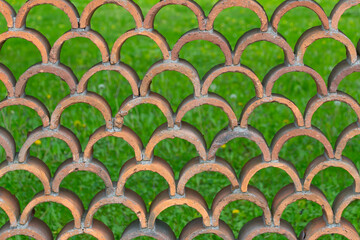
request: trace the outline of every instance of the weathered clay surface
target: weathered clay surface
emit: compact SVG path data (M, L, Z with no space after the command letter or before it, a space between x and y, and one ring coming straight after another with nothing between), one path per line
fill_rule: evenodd
M322 235L339 234L353 240L360 239L352 223L342 217L344 210L354 201L360 199L360 174L354 162L342 154L350 140L360 134L360 126L358 121L344 128L334 147L321 130L312 125L312 117L325 102L340 101L350 106L360 120L360 105L353 97L338 90L342 80L352 73L360 71L360 63L356 47L345 34L338 29L341 17L347 9L359 4L359 0L340 0L328 16L319 4L311 0L287 0L278 6L270 20L262 6L256 0L219 0L207 15L194 0L165 0L157 2L144 16L140 7L133 0L92 0L80 14L70 0L27 0L17 13L6 0L0 0L0 13L5 19L8 30L0 34L0 49L9 38L19 38L29 41L40 51L42 61L30 67L17 80L7 66L0 63L0 80L6 88L7 95L0 103L0 110L8 106L21 105L34 110L41 119L42 125L32 130L18 152L12 135L7 129L0 127L0 145L4 150L6 157L0 164L0 177L12 171L25 170L37 177L43 185L43 190L35 195L21 211L18 199L5 188L0 187L0 206L9 221L0 228L0 240L17 235L22 235L45 240L53 239L49 225L32 215L36 206L45 202L53 202L64 205L73 214L73 220L66 224L58 235L57 239L68 239L79 234L87 234L101 240L114 240L113 232L104 223L96 219L96 214L101 207L110 204L121 204L132 210L138 218L123 231L121 239L130 239L145 236L161 239L177 239L170 226L157 218L167 208L178 205L187 205L198 211L201 217L190 221L181 232L179 239L192 239L201 234L214 234L224 239L241 239L248 240L265 233L279 233L290 239L316 239ZM91 28L91 19L95 11L105 4L115 4L129 12L134 19L135 28L119 36L110 50L103 36ZM346 58L334 67L327 82L310 66L304 65L303 59L307 48L315 41L323 38L331 38L343 44L347 52ZM154 29L154 21L160 11L168 5L181 5L190 9L197 19L198 27L183 34L171 49L165 36ZM224 97L210 91L211 86L218 76L230 72L240 73L251 79L256 94L244 107L240 116L236 115L234 110ZM47 3L62 10L68 17L71 28L51 45L43 34L26 26L26 19L32 8ZM141 80L136 71L121 61L121 50L128 38L139 35L145 36L154 41L162 52L163 58L150 67ZM79 103L86 103L99 110L103 117L103 124L90 136L84 150L74 132L61 125L61 114L70 106ZM228 41L216 28L215 19L224 10L233 7L248 8L256 14L260 21L260 28L250 30L238 39L236 46L233 50ZM61 50L65 42L74 38L87 38L96 45L101 54L101 61L90 69L78 80L72 69L61 62ZM88 84L91 77L99 71L114 71L123 76L131 87L133 93L125 99L116 113L112 112L108 102L101 96L88 90ZM261 132L247 123L258 106L269 103L280 103L290 109L294 116L294 121L278 131L269 145ZM272 92L277 80L289 72L304 72L313 77L318 93L309 100L305 112L301 112L296 104L286 97ZM60 77L69 86L70 94L60 101L51 114L43 103L26 92L27 82L31 77L44 72ZM284 53L284 62L270 70L261 81L253 70L241 64L242 56L249 45L259 41L267 41L280 47ZM107 137L120 138L128 143L134 151L134 157L125 162L119 172L118 181L112 181L109 171L103 163L93 157L97 142ZM183 120L187 113L202 105L216 106L227 115L229 125L215 136L211 145L207 146L202 133L191 124ZM303 177L298 174L299 170L290 162L280 158L282 148L290 139L305 135L323 144L324 152L309 164ZM165 71L176 71L186 76L193 86L193 93L183 100L176 111L172 109L168 99L152 91L151 83L155 77ZM152 104L159 108L167 121L154 131L148 143L144 143L132 129L124 125L124 119L131 110L140 104ZM181 57L181 50L186 44L197 40L208 41L218 46L224 56L224 62L209 70L202 79L193 65ZM305 31L298 40L294 50L278 32L279 23L285 14L298 7L306 7L316 14L322 24ZM186 163L177 178L170 163L153 154L157 144L164 139L180 138L193 144L199 155ZM95 173L104 182L104 188L94 196L89 206L85 206L75 193L60 187L63 180L72 172L85 171ZM30 147L40 138L56 138L65 142L72 154L71 158L63 161L52 176L47 165L42 160L30 155ZM321 191L313 185L312 181L319 172L330 167L342 168L347 171L354 180L353 184L338 194L332 206ZM261 155L248 160L238 176L229 160L218 157L217 152L223 145L236 138L245 138L255 143L261 151ZM169 188L158 194L147 209L142 197L126 187L126 182L132 175L144 171L151 171L163 177ZM293 226L280 217L290 204L301 199L306 199L320 205L323 210L323 216L309 221L300 236L296 236ZM261 191L249 183L257 172L269 167L278 168L288 174L292 182L277 193L271 207ZM263 215L248 222L235 237L228 224L220 219L223 209L233 202L240 200L250 201L263 211ZM229 185L220 190L209 207L200 193L187 187L188 181L194 176L204 172L219 172L228 179Z

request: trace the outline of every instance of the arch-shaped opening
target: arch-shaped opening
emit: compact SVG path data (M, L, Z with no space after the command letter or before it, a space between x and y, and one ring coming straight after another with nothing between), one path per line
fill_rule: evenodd
M159 108L154 105L148 104L141 104L131 109L128 114L124 118L124 125L129 127L135 132L136 132L141 139L145 146L155 129L167 120Z
M286 220L287 221L293 226L295 233L299 236L300 232L305 228L308 222L312 219L314 219L323 215L322 208L320 205L314 202L308 200L302 199L295 202L294 202L287 206L285 210L283 212L281 218Z
M202 160L206 160L206 143L204 138L200 131L193 126L185 122L181 122L181 128L175 127L177 128L168 128L167 123L163 124L156 129L151 138L146 146L144 153L144 157L146 160L151 158L153 156L156 145L160 142L166 139L170 139L179 138L184 140L195 146L197 153L201 158Z
M288 140L283 146L280 151L279 156L280 157L289 161L292 162L298 171L300 176L303 176L308 165L313 160L318 156L323 154L325 150L323 144L315 139L308 136L298 136Z
M7 31L1 34L0 37L0 46L1 44L0 49L6 41L13 38L18 39L22 39L27 41L31 43L37 48L41 55L42 61L44 63L48 63L49 59L49 52L51 47L48 41L45 36L44 36L36 30L28 28L29 29L24 30L12 31Z
M63 188L59 195L45 195L44 192L39 192L28 204L24 209L20 217L20 224L24 225L32 219L31 217L37 206L40 204L53 202L64 206L71 212L71 216L74 220L74 226L79 229L81 225L81 217L84 210L83 205L79 198L73 193Z
M270 207L271 205L273 200L278 191L290 183L294 183L290 177L286 172L281 169L273 167L267 167L269 168L262 169L256 173L255 174L251 179L249 183L249 185L255 186L257 188L263 193L267 200L269 204ZM272 183L271 188L266 184L270 182ZM274 176L278 176L275 179Z
M196 218L201 218L201 216L199 212L189 206L183 205L178 205L176 206L172 206L168 208L163 211L158 215L157 219L161 220L168 224L173 231L178 238L182 230L186 225L187 223Z
M92 106L85 103L77 103L70 106L65 109L62 114L60 124L70 129L77 137L82 145L82 149L84 149L88 141L89 136L98 128L103 125L105 121L103 116L99 110ZM80 111L82 113L79 116Z
M127 31L131 29L135 28L135 21L133 17L127 10L122 7L115 4L104 4L96 10L91 19L91 28L100 33L104 38L108 44L109 48L111 49L114 43L119 36L123 34ZM106 19L106 23L104 25L104 19Z
M26 20L26 25L27 27L35 29L43 34L49 41L51 45L64 33L72 28L71 24L68 17L65 12L58 8L54 6L47 4L42 4L32 8L28 13ZM56 27L56 31L52 30Z
M102 6L110 3L113 4L120 6L126 10L133 16L133 20L135 21L137 29L142 27L143 15L140 8L139 7L135 2L131 1L122 1L116 0L112 1L104 0L96 0L87 5L84 10L80 19L79 24L80 28L85 28L89 26L90 26L90 22L93 15L98 8Z
M45 73L49 73L55 75L55 77L59 77L66 82L72 94L74 94L76 90L77 84L77 79L74 75L71 69L66 66L62 64L44 64L36 64L32 66L23 73L17 81L14 91L15 93L15 97L22 97L25 93L26 87L28 82L30 78L38 74ZM6 81L3 82L7 85L11 85L11 73L6 73L7 70L5 66L3 66L3 74L5 75Z
M15 24L14 23L15 28L21 28L26 26L26 20L29 13L32 9L33 8L37 6L47 5L51 5L56 7L64 12L68 17L68 21L70 21L72 29L73 28L78 28L78 21L79 15L76 8L74 6L71 2L63 1L59 0L61 1L55 0L57 1L49 0L51 1L35 0L32 0L28 1L24 4L22 6L19 10L16 17Z
M142 80L140 84L140 95L145 96L149 93L151 84L153 80L156 76L160 74L164 74L167 72L176 72L181 74L187 77L191 82L193 86L194 95L197 97L200 97L201 85L197 70L190 64L186 61L180 59L179 61L173 62L169 62L165 60L160 61L151 66Z
M328 90L324 80L323 79L320 75L320 74L310 67L305 65L295 65L289 66L285 64L281 64L273 68L268 72L264 78L263 82L265 95L269 96L272 94L274 86L276 82L279 78L283 78L286 74L288 79L289 77L288 73L291 73L291 78L294 72L297 75L306 73L309 74L316 85L316 91L320 96L324 96L328 95ZM305 81L308 75L305 75L304 77ZM301 84L299 84L301 87L302 82ZM344 63L347 62L343 61ZM331 87L328 88L332 89Z
M173 116L174 114L170 104L165 98L158 94L151 91L148 96L144 97L135 97L135 98L131 95L123 102L119 110L116 114L114 124L116 127L121 128L124 124L124 119L129 113L132 109L138 106L142 106L151 105L144 109L149 109L152 107L160 111L161 112L160 116L166 117L166 122L169 128L174 127L174 120ZM149 110L145 110L145 112L147 111Z
M25 90L25 94L33 96L41 101L45 105L49 112L53 112L59 102L66 96L71 93L69 87L66 82L59 77L53 74L47 73L38 73L30 78L27 82ZM46 89L45 91L42 89Z
M9 98L5 99L2 101L0 101L0 110L4 110L4 112L7 107L17 107L19 106L34 110L34 112L36 112L35 118L39 117L41 120L42 126L45 127L49 126L50 120L50 115L47 108L44 106L42 102L35 98L30 96L26 96L22 98Z
M194 14L188 7L180 5L168 5L168 6L161 8L159 12L156 15L154 22L154 28L158 31L165 36L171 48L172 48L179 38L185 33L192 29L198 28L198 19ZM173 18L176 21L168 21Z
M251 99L256 96L256 93L253 81L247 76L241 73L235 72L225 72L214 79L214 80L210 86L208 91L214 92L218 94L224 98L231 106L237 116L240 116L243 109L246 103ZM229 86L233 86L230 89Z
M312 184L319 188L324 194L331 205L338 194L344 189L354 183L354 179L345 169L338 167L330 167L321 171L317 174L315 176L313 179ZM335 180L333 176L337 176Z
M180 171L185 165L189 161L198 155L198 154L194 145L187 141L179 138L175 138L173 139L166 139L162 141L157 144L154 150L154 155L160 157L168 162L174 171L175 179L178 179Z
M105 72L109 74L113 72L120 74L120 76L125 78L131 87L133 95L137 96L139 95L139 91L138 86L140 81L138 76L134 69L123 63L120 63L112 65L105 64L105 65L102 63L98 63L88 70L81 78L77 87L77 92L79 93L83 93L87 90L88 86L88 83L91 78L92 77L98 73Z
M282 49L278 46L272 43L265 41L259 41L255 42L248 46L246 48L243 52L241 58L241 63L247 66L255 72L259 79L263 79L265 75L269 72L271 68L284 62L284 53ZM266 51L263 50L266 49Z
M120 239L122 234L126 227L127 226L132 222L137 219L137 217L135 213L129 208L128 208L121 204L111 204L103 206L95 213L94 218L99 220L109 227L114 234L115 239Z
M185 6L190 10L192 11L195 16L196 16L199 28L202 30L204 29L205 21L205 17L204 13L202 9L198 4L197 2L191 0L187 0L173 1L174 0L167 2L161 2L153 5L151 9L146 16L145 20L144 21L144 27L148 29L153 28L154 24L154 19L160 10L164 7L171 5L181 6L181 5ZM184 12L185 9L183 7L182 11Z
M295 103L303 114L308 101L317 94L317 87L316 83L312 77L308 74L304 72L290 72L285 74L278 78L273 87L272 93L277 93L282 95L286 97Z
M15 77L15 79L18 79L20 75L24 72L31 66L38 62L42 61L41 55L38 49L35 45L28 41L24 39L16 38L12 38L5 41L1 48L0 61L2 63L8 67Z
M195 146L198 153L203 160L207 159L206 158L206 142L201 133L198 129L191 125L186 122L179 122L182 128L178 127L172 128L168 128L166 123L159 126L151 137L149 142L146 147L144 155L147 159L151 157L154 153L154 149L158 143L166 139L170 139L179 138L187 141Z
M258 16L250 9L238 6L227 8L220 12L216 18L214 22L214 29L218 31L225 36L233 48L234 48L237 41L243 34L249 30L260 27L261 23Z
M178 126L180 126L184 116L189 112L201 106L208 106L212 108L214 107L218 108L218 112L220 110L227 115L228 121L228 126L232 129L233 129L238 126L238 121L237 117L235 113L231 107L225 99L218 95L213 93L208 93L210 94L200 98L196 98L196 96L192 95L189 96L183 100L176 113L175 122Z
M176 71L165 71L156 75L153 79L150 87L151 91L158 93L167 99L170 103L174 112L175 112L178 107L184 98L185 99L189 95L194 93L194 87L191 81L188 77L181 73Z
M28 107L24 106L16 105L18 106L11 106L4 108L0 110L0 125L9 131L13 137L16 143L16 151L18 152L25 141L29 132L42 125L42 121L36 112Z
M102 61L102 56L100 51L98 47L90 39L83 37L77 37L68 40L64 42L63 46L61 47L60 58L59 57L60 62L71 68L78 79L95 64ZM76 55L78 57L73 57Z
M131 86L128 82L124 76L115 71L104 70L98 72L91 76L88 82L87 86L87 90L94 92L105 98L105 99L109 104L113 113L117 112L123 102L128 96L132 94L132 90Z
M95 193L99 192L100 190L104 189L105 186L103 181L99 176L94 173L85 171L80 171L78 172L73 172L66 176L61 183L60 187L63 187L70 190L76 194L81 200L83 202L84 206L88 206L91 201L95 195Z
M320 129L332 144L334 146L336 140L342 131L349 125L353 122L357 121L357 115L350 106L345 103L338 101L330 101L332 102L327 102L322 105L314 114L312 118L312 124Z
M308 29L312 27L322 25L322 23L319 18L317 14L312 10L308 8L304 7L296 7L287 12L281 19L278 26L278 32L282 34L286 39L289 44L293 49L295 45L300 36Z
M127 180L125 187L134 191L140 195L138 196L141 196L145 203L148 211L150 206L152 202L158 194L169 187L168 184L164 178L157 173L149 171L142 171L134 174ZM144 185L148 186L149 187L144 187Z
M275 102L273 103L266 103L261 105L254 110L250 116L248 122L250 125L254 127L261 132L264 136L267 142L270 143L271 140L280 129L286 125L295 121L293 113L288 107L279 103Z
M161 50L157 44L150 37L142 35L136 35L126 39L121 48L120 55L120 61L126 63L135 70L141 79L142 79L149 68L156 62L163 59L163 54ZM114 49L111 51L114 52Z
M219 131L228 126L229 122L228 116L226 114L223 110L217 107L210 105L203 105L193 109L186 113L182 120L189 123L198 129L203 135L208 146L209 146L216 135Z
M216 153L216 156L218 156L222 158L227 160L233 167L235 170L238 175L246 162L254 157L259 155L262 154L262 153L258 145L254 142L246 138L236 138L232 140L221 146Z
M27 171L23 170L12 171L7 173L0 178L0 185L12 193L19 201L21 211L25 207L30 201L36 193L40 192L44 188L40 180L34 175Z
M224 221L232 229L235 236L237 236L243 226L248 222L256 217L262 216L263 212L261 208L254 203L244 200L237 200L233 202L232 202L225 207L222 211L220 217L220 219Z
M333 39L328 38L324 38L315 41L308 47L303 57L303 61L305 65L310 66L315 70L322 76L326 83L333 67L342 60L346 58L346 50L345 46L341 43ZM322 59L322 61L318 61L318 59ZM322 56L328 56L325 58Z
M29 153L31 147L35 145L42 145L41 139L46 138L55 138L63 141L67 144L68 150L65 151L71 151L72 157L74 161L78 161L81 150L80 144L76 136L68 129L61 126L56 130L50 130L41 126L29 133L28 137L25 142L21 147L18 155L18 159L20 163L24 162L27 160Z
M198 72L200 77L204 76L206 72L207 72L213 67L218 64L225 63L225 58L224 54L218 46L208 41L202 40L193 40L193 41L186 43L181 49L179 53L179 58L185 59L193 65Z
M161 183L164 179L166 183L164 186L167 185L170 196L175 196L176 192L176 184L173 172L169 164L162 159L158 157L154 157L151 162L152 163L146 164L145 162L139 162L134 158L127 161L122 167L120 171L119 178L117 184L115 193L117 196L121 196L125 195L130 191L129 188L125 188L125 186L128 181L135 173L143 172L149 172L144 176L145 180L152 179L148 175L152 174L156 175L154 179L160 179ZM149 205L149 207L153 199L157 196L156 193L157 189L160 188L155 182L159 182L155 180L153 187L154 193L152 194L154 198L145 199ZM140 176L134 177L135 180L130 181L131 188L133 187L137 188L139 183L138 179L142 180ZM150 192L145 192L147 193L139 194L142 196L146 196ZM140 192L144 190L141 186ZM146 204L144 202L144 209L145 207ZM144 163L140 165L139 163Z

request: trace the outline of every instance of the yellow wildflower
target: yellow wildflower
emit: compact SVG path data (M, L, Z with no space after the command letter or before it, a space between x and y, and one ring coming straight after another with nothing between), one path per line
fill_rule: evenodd
M81 121L77 120L74 121L74 125L76 128L80 128L83 124L82 125Z
M244 106L244 105L242 102L238 102L239 107L240 106Z
M314 149L313 145L310 144L306 146L306 150L309 151L313 151Z
M241 212L237 209L234 209L232 212L232 214L239 214Z
M288 119L284 119L283 122L285 124L289 124L290 122L290 120Z
M151 205L152 201L150 201L149 200L148 205Z
M226 149L226 144L225 144L220 147L224 149L225 147Z
M46 99L49 99L51 98L51 95L49 94L48 93L46 97L48 98Z
M42 141L41 143L41 140L36 140L35 143L35 145L41 145Z

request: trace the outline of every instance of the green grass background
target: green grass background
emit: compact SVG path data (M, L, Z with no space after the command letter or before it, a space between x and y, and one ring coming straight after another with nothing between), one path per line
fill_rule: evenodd
M105 5L96 11L91 22L92 28L102 34L111 48L116 39L126 31L135 27L133 17L122 8L114 5ZM239 117L246 102L256 95L250 79L238 73L227 73L218 77L209 90L219 94L228 101ZM168 6L159 12L155 20L155 28L166 37L171 48L181 35L197 26L196 16L184 6ZM312 123L323 131L333 145L342 130L357 119L355 113L345 104L337 102L325 103L315 114ZM347 56L343 45L334 40L324 39L317 41L308 48L304 58L305 64L314 68L326 81L333 67ZM84 149L91 134L104 123L100 112L85 104L77 104L66 109L60 123L73 131L79 139ZM233 48L239 37L247 31L260 26L260 21L251 10L235 7L224 10L217 18L214 28L225 36ZM128 40L121 52L122 61L135 69L141 79L151 65L163 57L156 44L146 37L137 36ZM73 69L78 79L92 66L101 61L101 56L95 45L87 39L76 38L66 42L61 53L61 62ZM51 44L71 27L67 17L62 11L49 5L32 8L27 19L27 26L38 30L48 38ZM117 112L123 100L132 93L128 82L117 73L103 71L94 75L89 82L88 89L102 95L110 104L113 114ZM4 44L0 54L0 62L6 65L17 78L30 66L42 60L35 46L21 39L10 39ZM249 123L262 132L269 145L276 131L295 120L290 110L279 104L273 103L260 106L250 117ZM42 124L34 111L21 106L6 107L0 111L0 125L11 132L17 144L17 151L24 142L28 132ZM26 93L40 99L51 113L61 99L70 93L67 85L56 76L42 73L32 77L27 86ZM307 102L316 93L316 85L309 75L302 73L287 73L276 82L273 92L282 94L294 101L303 113ZM280 48L268 42L259 42L249 46L244 52L241 63L251 68L261 80L271 68L283 62L284 56ZM113 181L117 181L120 168L124 162L134 156L133 150L122 140L109 137L98 142L94 149L94 157L103 162L109 170ZM206 41L195 41L185 45L179 56L194 65L201 77L214 66L224 62L224 57L218 47ZM325 151L319 142L307 137L297 137L286 142L279 156L294 163L301 176L310 162ZM209 146L216 133L229 124L226 115L217 108L210 106L201 106L186 114L183 120L192 124L202 132ZM150 89L168 98L175 111L183 98L192 93L191 81L177 72L165 72L155 77ZM150 104L134 108L125 119L125 125L133 129L146 145L153 131L166 120L158 109ZM292 48L305 29L322 24L315 13L305 8L298 8L287 13L281 20L278 30L287 40ZM7 174L0 179L0 185L11 191L19 200L22 209L42 187L40 181L26 171L15 171ZM154 153L169 162L177 177L184 164L197 155L195 148L184 140L171 139L159 142ZM78 172L66 177L61 186L75 192L87 207L94 195L104 187L100 178L91 173ZM44 161L53 174L61 162L72 156L64 141L53 139L41 139L41 145L32 145L30 153ZM260 154L258 147L247 139L235 139L219 150L217 154L231 163L238 174L248 160ZM329 168L319 173L312 182L323 191L331 204L340 191L354 182L351 176L342 169ZM231 227L236 237L244 224L263 213L260 208L246 201L237 201L228 205L221 214L221 219ZM142 196L148 208L155 196L167 187L165 180L150 171L132 175L126 186ZM276 193L292 180L280 169L270 168L259 171L251 180L251 184L261 190L271 204ZM118 240L126 226L136 219L136 215L123 205L109 205L100 209L94 216L109 226ZM303 200L290 204L281 217L290 222L298 235L310 220L322 215L321 207L309 201ZM230 183L225 177L216 173L202 173L192 178L187 186L200 192L210 206L217 192ZM45 203L37 206L35 216L47 222L55 237L65 224L72 220L71 212L59 204ZM196 211L186 206L176 206L163 211L158 218L167 223L178 237L186 223L200 216ZM341 19L339 27L356 45L360 37L360 5L347 10ZM360 88L359 73L353 73L340 83L339 89L351 95L359 101ZM356 166L360 168L359 137L355 137L347 145L343 154L355 162ZM354 201L344 212L343 216L352 222L359 232L360 204ZM260 0L270 18L274 10L283 1L279 0ZM157 0L135 0L145 15ZM207 15L216 0L196 0ZM337 0L323 0L318 2L329 15ZM90 0L73 0L80 14ZM280 235L266 234L256 239L286 239ZM7 0L18 10L26 0ZM0 15L0 33L7 30L4 17ZM6 88L0 83L0 99L6 97ZM0 211L0 226L8 220L4 212ZM197 239L219 239L210 234ZM341 239L341 236L326 236L321 239ZM0 159L5 160L4 150L0 147ZM90 235L76 238L91 239Z

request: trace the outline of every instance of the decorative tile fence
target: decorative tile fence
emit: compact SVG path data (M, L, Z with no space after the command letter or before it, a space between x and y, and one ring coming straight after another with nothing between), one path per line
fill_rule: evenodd
M246 223L239 234L238 239L251 239L263 233L279 233L290 239L314 239L327 234L341 234L352 240L360 238L352 223L341 217L344 210L353 200L360 199L360 178L358 170L352 161L341 154L350 139L360 133L359 122L353 123L341 133L334 148L322 132L312 124L312 117L319 107L328 101L340 101L347 104L360 116L360 104L346 93L336 90L343 77L360 70L356 46L338 28L339 19L348 8L360 4L360 0L342 0L334 7L329 18L316 2L308 0L291 0L283 2L275 11L270 21L262 6L254 0L219 0L207 16L196 2L189 0L164 0L156 3L144 17L139 7L130 0L94 0L87 5L80 16L74 5L69 0L29 0L16 12L6 1L0 0L0 12L6 19L8 30L0 35L0 45L10 38L21 38L33 43L41 53L42 61L26 70L17 81L9 69L0 64L0 79L7 89L7 97L0 102L0 108L16 105L26 106L36 111L42 121L42 126L29 133L28 138L17 153L13 136L5 128L0 128L0 144L6 152L6 160L0 166L0 176L15 170L25 170L35 175L42 182L44 190L35 195L21 213L18 201L8 190L0 187L0 207L8 215L9 221L0 229L0 240L16 235L26 235L38 239L53 239L52 234L47 224L33 216L33 209L39 204L46 202L60 203L71 211L73 218L59 233L58 239L65 239L83 233L89 234L99 239L114 239L113 233L104 223L93 218L98 209L107 204L123 204L137 214L138 219L126 227L121 239L130 239L140 236L148 236L158 239L176 239L172 229L165 223L156 218L161 212L174 205L187 205L197 210L202 217L189 222L182 231L179 239L191 239L201 234L212 233L224 239L234 239L233 231L219 217L225 206L236 200L251 201L262 209L263 215ZM118 37L110 53L104 38L90 27L91 17L100 6L109 3L120 5L132 15L137 27ZM208 91L215 77L227 72L239 72L251 78L257 95L247 103L240 116L236 116L230 104L222 97ZM154 29L154 19L160 9L172 4L184 5L196 15L198 28L184 34L171 50L165 37ZM137 35L147 36L157 44L163 54L163 60L152 66L141 81L136 72L120 61L120 50L127 39ZM212 28L218 13L234 5L250 9L258 15L262 27L246 32L238 41L235 48L231 49L227 39ZM343 44L347 51L347 58L334 68L328 80L328 86L319 74L309 66L304 65L303 58L308 46L320 38L331 38ZM41 4L51 4L65 12L71 23L72 29L64 34L51 46L42 34L25 26L27 15L32 8ZM60 124L61 115L66 108L76 103L86 103L101 111L105 124L92 134L84 151L74 133ZM89 77L102 70L116 71L126 78L134 93L123 102L118 112L114 116L109 105L102 96L86 90ZM248 118L258 106L270 102L276 102L287 106L293 113L296 122L279 130L269 147L260 131L248 125ZM67 40L79 37L90 39L101 52L102 62L89 69L78 82L71 69L60 62L60 54L63 45ZM317 86L317 94L308 102L304 116L290 99L271 92L278 77L290 72L304 72L310 74ZM285 59L284 63L272 69L261 82L250 69L240 64L241 55L249 45L258 41L268 41L278 46L284 51ZM51 115L42 102L24 93L29 78L43 72L54 74L63 79L71 90L71 94L62 99ZM108 170L100 161L93 158L93 147L99 140L109 136L120 138L129 143L135 152L135 158L128 160L121 168L118 182L112 182ZM297 169L289 162L279 158L279 152L288 140L298 136L308 136L322 143L325 150L324 155L310 163L302 179L299 175ZM185 44L195 40L204 40L216 44L225 55L225 63L210 70L203 79L199 78L197 71L189 62L179 58L179 52ZM209 148L207 148L202 134L190 123L182 121L185 114L198 106L206 104L223 109L229 120L229 126L217 134ZM152 79L160 73L168 70L180 72L188 77L193 85L193 94L185 99L174 113L167 99L151 90ZM306 30L298 41L294 51L283 37L277 33L278 24L285 13L297 7L307 7L316 13L323 25ZM135 132L123 123L129 110L140 104L152 104L157 106L168 121L157 128L145 147ZM153 154L155 146L162 140L175 137L183 139L193 144L198 152L198 157L188 162L183 168L178 179L174 177L173 170L167 162ZM65 177L74 171L88 171L97 174L107 186L93 198L86 210L75 193L59 187ZM29 155L29 147L40 139L49 137L61 139L67 144L72 153L72 159L63 162L52 177L47 165L36 157ZM248 161L238 177L230 164L216 155L218 148L235 138L246 138L256 143L263 154ZM317 173L328 167L344 168L354 179L355 184L339 193L332 207L322 192L311 183ZM142 198L130 189L125 188L125 184L131 175L141 171L153 171L162 176L168 184L168 189L158 194L152 202L149 213ZM248 183L257 171L269 167L281 168L290 176L293 182L279 191L270 207L262 192ZM290 224L281 218L283 212L288 205L300 199L306 199L321 205L324 216L310 221L298 237ZM205 171L218 172L226 176L231 183L217 194L210 209L202 196L196 191L185 186L192 176Z

